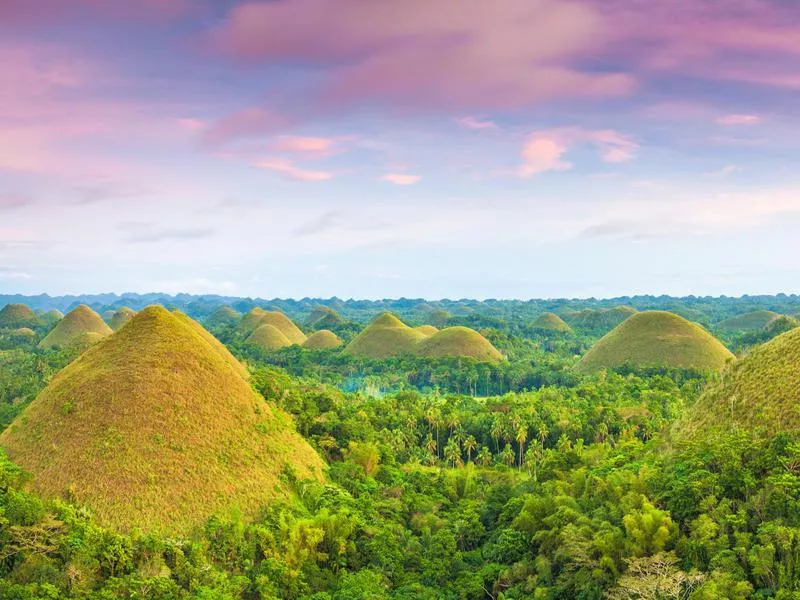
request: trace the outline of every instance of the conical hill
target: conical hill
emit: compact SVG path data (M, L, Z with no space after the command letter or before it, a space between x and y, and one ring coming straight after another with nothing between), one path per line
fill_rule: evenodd
M157 307L146 307L118 332L93 347L61 371L0 437L0 442L13 460L33 475L32 486L47 497L69 496L92 509L99 523L123 530L158 531L183 534L216 512L236 507L249 517L266 501L289 494L280 473L288 466L300 477L321 477L323 462L310 446L293 430L290 417L264 403L230 363L190 319Z
M342 340L334 333L329 330L322 329L310 335L303 344L303 348L314 349L330 349L338 347L342 344Z
M551 312L545 312L537 317L531 325L532 328L543 331L563 333L571 333L572 329L561 317Z
M438 357L456 356L473 358L480 361L498 362L504 359L503 355L483 336L478 331L465 327L457 326L443 329L420 342L416 353L421 356Z
M776 312L765 310L748 313L727 319L718 324L719 329L731 330L754 331L759 330L764 328L781 315Z
M289 340L293 344L301 344L305 341L307 336L299 329L291 319L282 312L274 311L267 311L262 316L259 322L261 325L268 324L273 326L283 333Z
M624 366L711 369L719 369L734 358L732 353L701 326L673 313L661 311L647 311L632 315L601 339L588 351L577 365L576 370L583 373Z
M114 332L118 330L135 316L136 312L128 307L122 307L116 310L109 320L108 324Z
M0 310L0 329L15 329L25 327L32 328L38 325L39 321L34 311L24 304L8 304Z
M422 334L427 337L433 335L439 331L439 329L432 325L426 324L419 326L415 327L414 329Z
M212 326L228 326L235 325L240 320L241 316L236 310L229 306L220 306L208 319L208 324Z
M237 328L245 334L251 334L260 324L261 318L267 313L261 307L255 307L247 312L241 319Z
M395 316L390 313L384 313L379 316L351 341L345 349L345 352L358 357L378 359L415 353L417 342L426 338L424 334L408 326Z
M262 324L246 339L246 343L256 346L266 351L272 351L292 345L291 341L275 326L268 324Z
M111 334L112 330L95 311L85 305L80 305L71 311L61 320L56 325L50 332L38 345L43 348L63 348L77 345L84 347Z
M675 427L679 437L690 438L703 431L730 431L736 429L746 430L759 437L769 437L781 432L800 435L800 329L793 329L756 348L724 371L720 381L712 383L693 406L688 411L686 418Z

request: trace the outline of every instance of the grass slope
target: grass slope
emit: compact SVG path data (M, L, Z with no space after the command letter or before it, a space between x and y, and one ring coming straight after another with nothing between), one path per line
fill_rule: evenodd
M38 345L43 348L61 348L76 345L84 347L89 343L94 342L106 336L110 335L113 331L94 310L85 305L80 305L68 313L50 332Z
M504 359L503 355L485 338L478 332L466 327L457 326L444 329L422 341L417 348L417 354L421 356L436 357L456 356L473 358L480 361L498 362Z
M426 324L426 325L417 326L414 329L422 334L427 337L433 335L440 330L435 326Z
M345 352L354 356L378 359L415 353L417 343L426 337L423 334L406 325L395 316L387 312L379 316L352 340L345 349Z
M261 319L267 312L258 307L255 307L247 312L241 319L238 325L238 329L245 334L251 334L260 324Z
M220 306L208 319L208 324L214 326L229 326L234 325L241 319L241 315L236 310L229 306Z
M573 327L595 330L610 330L617 326L633 315L637 313L636 309L625 305L606 309L595 310L593 309L585 309L565 317L569 320Z
M563 333L571 333L572 329L562 318L555 314L550 312L545 312L537 317L532 324L532 328L540 330Z
M269 324L262 324L246 339L246 343L256 346L266 351L271 351L292 345L292 342L278 329L274 326Z
M733 354L701 326L672 313L661 311L646 311L631 316L595 344L584 356L575 368L580 372L589 372L618 367L628 364L643 367L657 367L719 369L733 358Z
M100 523L120 529L185 533L217 511L235 507L252 516L266 500L288 495L280 476L285 465L291 466L300 477L321 476L323 463L313 449L293 430L289 416L268 406L242 378L239 373L189 320L159 307L149 307L140 312L127 326L90 349L59 373L0 437L0 442L12 459L33 474L33 486L47 497L73 496L76 502L90 506Z
M41 315L41 320L45 323L49 325L54 324L63 318L64 316L62 312L56 309L48 311Z
M179 311L174 311L173 315L180 320L183 324L191 329L198 335L202 337L220 357L230 365L243 379L249 379L249 373L246 367L237 359L230 352L227 347L196 321Z
M322 329L309 336L302 346L309 349L330 349L338 347L342 344L342 340L334 333L329 330Z
M23 327L35 327L40 323L34 311L24 304L8 304L0 310L0 329L15 329Z
M263 314L259 324L263 325L268 324L273 326L283 333L289 340L293 344L303 344L306 340L307 336L297 327L293 321L282 312L274 311L268 311Z
M771 322L780 316L777 312L765 310L748 313L734 317L728 319L719 323L718 328L726 330L756 331L766 327Z
M128 307L122 307L116 310L108 322L109 325L113 331L117 331L134 317L136 313Z
M327 306L318 306L309 314L305 321L305 324L311 327L317 328L334 326L343 322L343 320L337 311Z
M758 347L724 371L720 381L711 384L688 412L687 417L676 426L677 437L690 438L700 433L715 430L745 429L757 436L771 436L780 432L800 434L800 329L795 329L777 337Z

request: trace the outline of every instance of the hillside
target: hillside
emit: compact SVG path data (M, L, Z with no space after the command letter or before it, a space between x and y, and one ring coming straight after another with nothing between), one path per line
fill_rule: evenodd
M793 329L754 349L747 355L724 371L721 380L711 385L689 411L687 416L676 428L677 438L687 438L697 435L700 431L715 430L745 429L757 436L771 436L779 432L800 434L800 329Z
M762 310L748 313L727 319L718 324L718 328L726 330L731 330L752 331L759 330L765 327L772 321L781 316L775 312L767 310Z
M60 372L0 437L0 443L14 461L33 474L33 486L47 497L72 496L77 503L89 506L100 523L120 529L184 533L217 511L236 507L249 517L267 500L289 494L279 474L289 464L300 477L321 477L323 463L310 446L293 430L289 417L265 404L227 359L189 319L157 306L142 310L122 330L93 347Z
M85 347L114 332L96 312L84 305L80 305L71 311L61 320L55 326L50 332L38 345L43 348L62 348L75 345Z
M134 317L136 312L127 307L122 307L117 310L114 313L108 321L109 325L113 331L117 331Z
M261 325L268 324L273 326L283 333L289 340L293 344L301 344L305 341L307 337L295 324L292 320L283 313L276 311L266 311L262 316L259 322Z
M65 316L62 312L56 309L54 309L46 312L41 315L41 320L46 324L51 325L62 319Z
M414 353L418 342L425 338L424 334L409 327L394 315L387 312L380 315L352 340L345 349L345 352L355 356L378 359Z
M302 346L309 349L330 349L338 347L342 344L342 340L334 333L328 330L323 329L316 332L309 336Z
M504 359L503 355L485 338L478 332L466 327L457 326L444 329L432 335L419 343L416 352L419 356L434 357L456 356L473 358L480 361L498 362Z
M210 326L234 326L241 318L241 314L229 306L221 306L213 313L208 317L207 321Z
M0 310L0 329L15 329L25 327L31 328L35 327L39 324L39 320L33 310L24 304L8 304Z
M428 337L438 332L439 330L438 328L432 325L422 325L414 328L417 331L421 333L425 336Z
M697 368L706 369L718 369L734 358L731 352L702 327L672 313L661 311L648 311L633 315L601 339L585 354L576 367L577 371L585 373L608 368L615 368L628 364L641 367Z
M317 306L308 316L305 321L306 325L319 329L334 326L343 322L343 320L337 311L327 306Z
M262 308L256 307L247 312L241 319L237 327L241 332L248 335L254 331L259 326L261 319L266 313Z
M292 345L292 342L278 329L274 326L269 324L263 324L256 328L256 330L246 339L246 343L252 345L256 346L266 351L272 351Z
M636 309L625 305L604 309L585 309L575 313L566 313L565 317L573 327L591 330L599 330L603 331L612 329L633 315L637 313Z
M550 312L546 312L537 317L531 326L532 328L543 331L563 333L572 333L572 329L562 318L555 314Z

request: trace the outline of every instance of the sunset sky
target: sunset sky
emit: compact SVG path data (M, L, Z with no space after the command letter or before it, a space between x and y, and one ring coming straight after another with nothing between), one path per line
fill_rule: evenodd
M800 4L791 0L288 0L249 2L223 0L0 0L0 293L164 291L271 297L596 297L643 293L685 295L800 292Z

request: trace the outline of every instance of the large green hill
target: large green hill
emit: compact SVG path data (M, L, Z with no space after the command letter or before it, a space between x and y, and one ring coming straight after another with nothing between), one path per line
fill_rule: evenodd
M545 312L537 317L531 326L532 328L543 331L562 333L572 333L572 328L559 316L551 312Z
M329 330L322 329L309 336L302 346L309 349L330 349L338 347L342 344L342 340L334 333Z
M484 337L478 332L466 327L457 326L443 329L420 342L417 348L417 354L421 356L436 357L456 356L473 358L480 361L498 362L504 359L503 355Z
M208 318L208 324L211 326L231 326L236 324L241 319L241 315L236 310L229 306L221 306L212 314Z
M316 329L331 327L343 322L343 320L336 310L326 306L317 306L308 316L305 321L305 324Z
M795 329L777 337L758 347L724 371L719 382L712 383L690 410L687 416L676 428L679 438L690 438L702 431L744 429L758 436L770 436L779 432L800 433L800 329Z
M43 348L62 348L74 346L87 347L114 332L96 312L87 306L81 304L66 315L38 345Z
M606 331L615 327L637 312L633 307L623 305L606 309L585 309L578 312L569 312L565 313L565 317L573 327L590 330L595 330Z
M281 474L287 465L300 477L321 477L323 463L311 447L293 430L290 417L266 404L249 386L221 345L212 345L209 334L189 319L156 306L142 311L122 329L85 352L81 357L61 371L0 437L0 443L12 459L33 475L32 485L46 497L71 496L76 503L88 505L100 523L120 529L184 533L216 512L236 508L252 516L265 501L289 494Z
M762 329L767 326L771 322L780 316L777 312L765 310L748 313L727 319L718 324L719 329L732 330L752 331Z
M379 316L351 341L345 349L347 353L360 357L377 359L415 353L417 343L425 338L424 334L408 326L395 316L389 313L384 313Z
M25 327L32 328L38 325L39 321L34 311L24 304L8 304L0 310L0 329L15 329Z
M589 372L618 367L628 364L640 367L653 367L719 369L734 358L732 353L702 327L670 312L658 311L646 311L631 316L595 344L584 356L575 368L580 372Z
M292 345L292 342L277 328L270 324L262 324L246 339L246 343L256 346L268 352Z
M281 312L275 311L266 311L262 316L259 322L261 325L268 324L273 326L283 333L289 340L293 344L303 344L307 337L295 324L291 319Z

